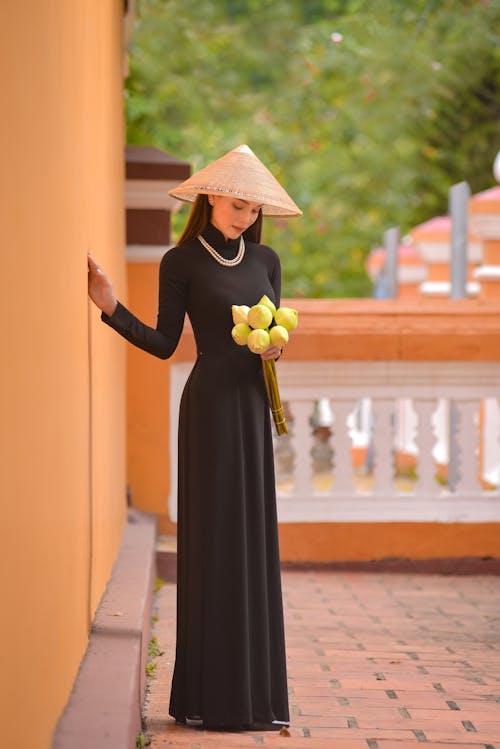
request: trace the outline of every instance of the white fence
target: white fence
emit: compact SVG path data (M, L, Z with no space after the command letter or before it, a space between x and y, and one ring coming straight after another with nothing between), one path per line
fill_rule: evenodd
M500 362L323 361L289 362L282 360L277 367L281 398L287 404L290 434L275 438L279 519L283 522L386 521L500 522L499 468L500 464L500 414L498 403L500 392ZM191 368L191 364L179 363L171 366L171 463L172 491L170 499L171 517L176 518L177 436L177 416L182 389ZM395 475L395 453L414 456L415 467L411 480L401 481ZM450 485L436 479L436 463L446 464L453 475ZM352 457L354 448L363 449L366 455L362 471L354 469Z

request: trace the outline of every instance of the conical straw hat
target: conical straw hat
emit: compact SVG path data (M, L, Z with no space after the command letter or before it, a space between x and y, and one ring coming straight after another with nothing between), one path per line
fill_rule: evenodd
M210 194L232 196L251 202L262 204L262 214L268 216L300 216L302 212L275 178L247 145L241 145L205 167L171 190L168 193L181 201L194 202L198 194Z

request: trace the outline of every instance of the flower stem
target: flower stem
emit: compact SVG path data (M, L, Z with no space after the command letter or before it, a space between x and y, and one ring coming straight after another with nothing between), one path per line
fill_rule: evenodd
M264 378L269 405L272 413L276 429L278 436L288 432L287 426L281 401L278 385L275 364L275 360L262 360Z

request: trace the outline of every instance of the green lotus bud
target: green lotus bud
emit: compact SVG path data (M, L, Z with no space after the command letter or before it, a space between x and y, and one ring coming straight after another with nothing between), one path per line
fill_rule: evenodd
M237 323L232 329L231 334L233 339L237 344L242 346L247 344L248 337L251 332L251 328L247 324L243 323Z
M274 304L269 298L267 295L264 295L257 304L263 305L269 308L273 316L276 312L276 308Z
M270 338L269 334L267 330L261 329L256 329L251 331L247 338L247 344L249 349L253 352L257 354L261 354L265 352L270 345Z
M275 317L276 324L285 327L289 331L290 331L296 328L298 323L298 311L292 308L286 307L280 307L276 312Z
M289 337L288 330L284 326L280 325L276 325L271 328L269 332L271 344L281 348L288 343Z
M247 315L248 315L249 307L246 305L232 305L232 317L234 325L241 323L248 324Z
M272 321L273 315L270 309L266 306L262 304L258 304L251 307L248 313L248 324L255 329L264 329L268 327Z

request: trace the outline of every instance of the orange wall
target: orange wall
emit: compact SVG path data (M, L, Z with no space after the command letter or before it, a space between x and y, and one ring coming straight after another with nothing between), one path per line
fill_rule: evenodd
M372 360L441 361L499 361L500 301L433 299L406 299L384 300L362 299L303 299L282 301L299 309L300 323L286 349L286 360Z
M12 749L48 749L54 727L65 704L87 644L88 628L115 559L125 518L124 435L124 346L89 310L86 294L86 253L89 246L112 275L122 296L125 290L123 217L122 0L54 0L43 2L6 3L2 12L0 62L4 74L2 92L3 113L0 123L3 165L0 176L2 259L2 350L4 358L1 370L1 498L2 589L0 700L3 716L2 743Z
M304 562L313 560L318 562L339 561L366 561L393 558L419 559L500 556L500 523L483 523L471 524L463 523L385 522L379 523L280 523L280 552L282 561Z
M500 239L486 238L483 241L483 264L487 265L491 264L495 265L500 263Z
M170 488L169 461L169 434L170 424L169 385L170 361L162 361L132 346L127 346L127 478L133 505L144 511L157 513L162 516L167 515L167 505ZM157 263L130 263L128 269L129 303L132 310L146 323L156 326L159 267Z

